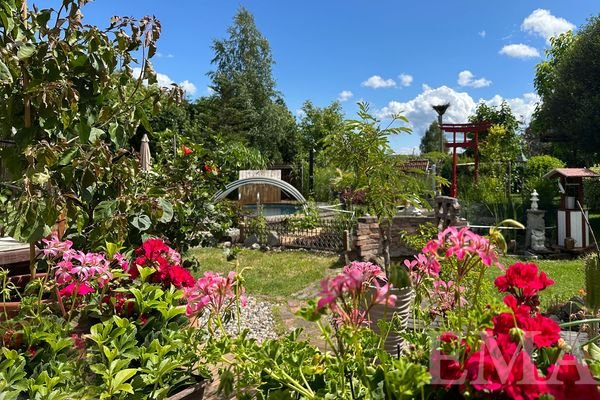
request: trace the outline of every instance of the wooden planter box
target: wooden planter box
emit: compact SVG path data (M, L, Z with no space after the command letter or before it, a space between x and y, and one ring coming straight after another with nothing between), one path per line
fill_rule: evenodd
M206 379L205 381L198 383L171 396L166 400L202 400L203 398L205 389L208 381Z
M7 317L10 319L14 317L18 314L21 305L21 301L1 302L0 300L0 321L2 321ZM30 279L30 274L20 275L10 276L8 279L17 286L17 288L23 289L29 283ZM34 276L37 278L43 278L48 274L44 273L39 273ZM54 303L50 300L42 300L42 303L48 305Z

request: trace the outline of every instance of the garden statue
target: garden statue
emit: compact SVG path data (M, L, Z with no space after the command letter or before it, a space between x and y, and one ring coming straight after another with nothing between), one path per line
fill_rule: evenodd
M535 189L534 189L531 195L531 210L538 210L538 207L539 195Z
M538 252L544 252L548 250L545 246L545 234L543 230L541 230L535 229L531 231L531 249Z
M531 208L527 210L527 227L525 244L527 248L530 248L535 251L539 251L543 252L548 250L545 246L545 223L544 219L545 211L538 208L539 195L535 189L531 195Z

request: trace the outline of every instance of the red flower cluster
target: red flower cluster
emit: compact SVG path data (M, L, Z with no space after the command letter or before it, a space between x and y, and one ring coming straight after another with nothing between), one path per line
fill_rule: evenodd
M131 294L116 293L113 295L108 295L103 297L102 302L109 305L113 307L115 314L124 317L128 317L133 315L135 307L135 302Z
M204 164L202 168L203 168L204 172L211 174L218 175L218 174L220 171L218 167L216 165L207 163L205 164Z
M160 239L147 239L135 252L136 257L134 263L131 265L124 266L124 268L130 275L134 279L140 275L137 266L144 267L153 267L156 271L150 276L150 281L154 283L160 283L167 287L172 285L178 288L194 286L195 281L190 272L180 265L181 257L175 250L168 246Z
M511 266L496 282L499 290L512 293L505 296L504 302L511 310L492 317L493 326L482 335L481 346L473 353L464 340L460 341L454 334L446 332L439 337L440 348L432 353L432 373L435 383L448 389L455 384L475 392L492 393L494 397L526 400L539 398L542 394L552 394L556 400L568 399L600 399L596 384L587 366L568 353L548 368L547 375L543 376L533 360L541 358L532 356L540 352L543 348L557 345L559 339L560 328L556 322L540 314L528 304L542 290L553 283L543 272L539 274L536 264L524 264L519 263Z
M519 303L525 304L535 310L539 305L539 292L549 286L555 283L553 280L549 279L544 271L538 272L538 268L536 264L532 263L515 263L506 270L505 275L499 276L495 281L495 285L498 289L498 291L513 294Z
M193 150L185 145L181 147L181 149L183 156L187 156L192 153L193 153Z

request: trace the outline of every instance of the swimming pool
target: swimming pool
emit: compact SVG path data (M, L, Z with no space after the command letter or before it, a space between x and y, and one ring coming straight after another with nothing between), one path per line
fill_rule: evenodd
M288 215L296 213L302 211L302 205L297 204L273 203L271 204L262 204L263 211L263 215L267 217L272 216ZM243 208L249 211L253 215L257 215L257 208L256 204L248 204L243 206Z

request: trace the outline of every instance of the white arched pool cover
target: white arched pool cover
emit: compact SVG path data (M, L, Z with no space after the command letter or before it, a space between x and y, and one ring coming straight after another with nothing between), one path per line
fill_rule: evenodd
M282 180L268 177L250 177L246 178L240 179L229 184L222 190L216 193L212 198L213 202L217 202L227 197L230 193L239 188L246 185L259 184L265 184L274 186L282 190L302 203L306 203L306 200L300 192L290 184Z

